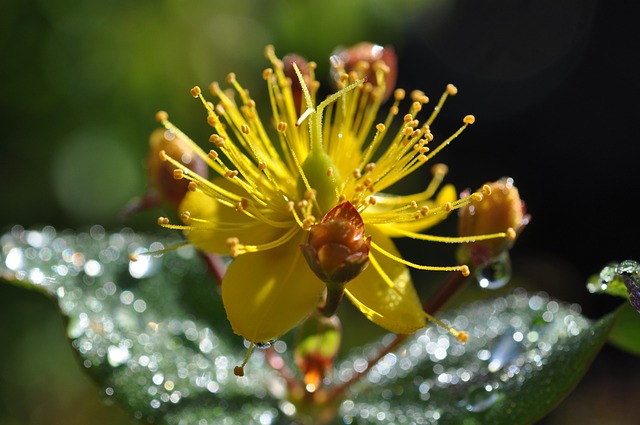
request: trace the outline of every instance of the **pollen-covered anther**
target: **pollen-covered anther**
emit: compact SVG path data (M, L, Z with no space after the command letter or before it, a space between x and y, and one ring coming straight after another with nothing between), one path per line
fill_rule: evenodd
M456 337L459 342L463 343L467 342L469 337L467 332L463 331L458 331Z
M466 124L474 124L475 122L475 116L473 115L467 115L463 118L463 122Z
M492 189L490 185L486 184L484 184L482 188L482 192L483 191L485 195L490 196L492 193Z
M365 168L365 172L369 173L373 172L376 166L376 164L372 162L367 164L366 164Z
M212 134L209 138L210 142L216 145L216 147L221 148L225 147L226 144L225 139L221 136L217 134Z
M158 217L157 222L158 225L162 226L166 225L170 223L169 219L167 217L161 216L162 217Z
M309 201L315 199L316 197L316 191L312 189L305 191L304 196L305 200Z
M404 115L403 120L406 123L411 123L409 122L413 121L413 115L409 113Z
M219 156L219 154L215 151L214 150L210 150L207 155L211 160L216 160Z
M468 266L467 265L463 265L461 266L460 267L460 271L462 275L466 277L470 275L470 270Z
M190 181L187 186L188 190L194 192L197 190L198 185L194 181Z
M129 261L134 262L138 261L138 255L135 253L133 252L129 254Z
M475 201L482 201L484 197L483 196L481 193L476 193L478 192L471 194L471 198Z
M287 203L287 208L286 206L287 212L292 212L294 210L295 206L295 205L294 201L290 201L288 202Z
M227 170L225 173L225 177L232 179L238 176L239 172L236 170Z
M414 130L412 127L408 126L403 128L402 133L403 135L408 136L412 135L412 134Z
M281 133L285 133L287 129L288 125L286 122L280 121L277 125L277 131Z
M247 208L249 205L249 200L245 198L242 198L241 201L237 202L235 206L235 210L238 212L242 212L247 209Z
M367 199L368 204L371 205L375 205L377 201L375 197L373 196L369 196Z
M447 212L449 212L453 210L453 206L451 202L446 202L443 206L444 210Z
M382 123L378 123L376 126L376 129L377 131L382 133L383 132L386 130L386 126Z
M358 179L362 177L361 170L359 168L355 168L357 169L354 169L352 174L355 179Z
M305 230L308 230L315 224L316 220L314 216L308 216L304 218L302 222L304 231Z
M258 167L261 171L265 171L267 168L267 163L263 161L259 161L258 166Z
M214 127L218 125L219 124L219 120L213 115L209 115L207 118L207 123L212 127Z
M412 200L409 205L410 205L411 208L416 209L418 208L418 204L417 202Z
M165 151L164 150L160 150L158 154L160 160L163 161L167 161L167 155Z
M371 178L367 177L363 182L364 186L367 187L371 186L373 184L373 180Z
M200 87L198 86L194 86L191 90L190 88L190 93L194 98L198 98L201 94L202 93Z
M420 208L420 213L423 217L424 216L428 215L429 211L429 207L428 206L424 206Z
M242 124L241 128L241 132L246 135L248 135L250 132L250 127L248 125L244 124Z
M458 92L458 89L452 84L447 84L446 89L447 94L451 96L455 96Z
M236 74L232 72L231 71L228 75L227 73L226 82L229 83L234 83L236 80Z
M506 232L507 238L511 240L515 240L517 233L512 227L509 227Z
M399 101L403 100L404 99L406 95L406 91L403 89L399 89L401 88L394 90L394 100Z
M365 186L362 184L360 183L354 186L354 191L358 193L359 193L365 190Z
M191 213L188 211L184 211L180 214L180 218L185 222L187 222L189 221L191 217Z
M426 155L422 154L420 154L417 158L418 161L422 163L424 163L428 161L428 157Z
M173 178L176 180L180 180L184 178L184 171L181 169L174 169L173 172Z
M165 111L158 111L155 115L155 117L156 121L161 122L166 121L168 118L168 113Z

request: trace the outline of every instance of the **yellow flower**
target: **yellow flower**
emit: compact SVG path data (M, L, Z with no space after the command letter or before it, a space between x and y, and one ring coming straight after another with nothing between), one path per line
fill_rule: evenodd
M432 178L424 191L408 195L391 195L383 191L423 166L474 121L473 116L466 116L460 129L445 140L435 143L430 127L448 96L456 94L455 86L449 85L432 112L421 119L423 107L430 100L421 92L412 92L406 113L400 115L400 103L406 98L403 90L395 90L392 105L381 122L376 122L385 90L385 75L388 69L383 62L361 63L359 68L366 71L369 65L375 71L376 81L359 78L365 73L357 71L346 74L340 60L333 60L334 71L342 71L337 92L318 103L317 97L319 85L314 76L315 63L305 64L305 76L294 66L298 91L294 92L282 61L276 57L272 46L267 46L266 55L273 66L262 73L269 91L272 118L261 120L255 102L231 73L226 82L234 89L226 92L215 82L209 88L217 103L206 100L198 86L190 92L203 103L212 132L210 152L205 152L169 122L167 114L161 111L157 117L164 127L192 145L193 150L207 162L214 175L211 180L199 176L164 152L160 157L176 166L174 178L189 180L189 190L179 209L183 224L173 224L165 217L158 221L163 227L184 230L189 242L205 252L230 255L234 258L222 281L221 293L227 316L235 332L253 343L274 340L293 328L324 303L326 285L312 270L301 249L308 241L310 231L336 206L348 201L361 217L370 247L367 251L369 266L344 285L344 293L367 318L392 332L411 333L425 326L427 317L410 278L409 268L468 272L467 266L422 266L402 259L390 237L410 237L427 241L464 242L473 238L427 236L419 233L444 219L452 211L483 195L477 192L459 200L453 187L448 185L438 189L448 169L442 163L432 167ZM505 232L483 237L505 237Z

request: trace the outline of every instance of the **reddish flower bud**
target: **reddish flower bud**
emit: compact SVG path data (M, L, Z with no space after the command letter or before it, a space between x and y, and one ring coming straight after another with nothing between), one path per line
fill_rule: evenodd
M296 54L287 54L282 59L285 74L291 81L291 89L297 113L300 113L304 104L304 97L302 87L299 79L293 67L293 62L298 67L302 75L308 90L311 90L310 84L311 74L308 61L304 58Z
M459 210L458 232L460 236L484 235L502 232L506 232L514 237L505 237L482 240L461 246L462 249L467 251L472 263L476 266L482 266L511 247L517 234L522 231L529 220L524 203L520 198L518 190L513 184L513 178L503 178L495 182L486 184L479 192L485 192L481 199L475 199Z
M150 135L150 148L147 160L147 175L150 189L161 201L166 202L174 207L176 211L184 195L187 191L188 179L177 179L175 166L168 162L160 160L160 152L162 151L206 179L208 175L208 166L191 148L188 144L173 133L164 129L157 129Z
M382 70L383 74L383 82L385 89L383 97L383 101L389 98L395 88L397 77L397 56L392 46L383 47L379 45L368 42L361 42L348 48L339 48L335 50L331 57L332 75L335 81L339 82L344 73L356 72L359 78L367 78L369 82L375 86L379 84L377 72Z
M364 223L359 213L350 202L344 202L334 208L326 214L320 223L311 227L308 242L300 246L307 262L314 273L327 285L342 289L346 283L358 276L368 265L369 261L368 255L370 248L370 239L364 236Z

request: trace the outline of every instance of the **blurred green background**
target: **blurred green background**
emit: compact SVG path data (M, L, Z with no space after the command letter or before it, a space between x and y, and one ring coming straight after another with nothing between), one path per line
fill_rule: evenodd
M196 140L206 140L208 131L201 106L187 92L195 83L204 87L233 70L257 100L266 98L261 72L267 65L262 49L272 42L280 56L293 51L318 62L318 79L327 83L328 57L335 47L367 40L394 46L400 58L399 85L408 89L419 88L435 99L449 81L457 85L461 93L450 101L435 126L445 133L456 129L465 113L476 114L477 124L438 157L452 170L449 178L460 190L508 175L514 178L534 219L513 251L516 284L545 291L565 301L581 303L585 314L594 318L612 309L618 301L587 294L585 280L608 262L640 257L637 244L640 234L633 205L639 193L637 120L640 85L634 60L638 45L632 34L638 9L634 2L535 0L352 0L348 1L186 0L5 0L0 7L0 109L3 125L0 147L2 166L0 224L4 233L14 225L83 229L96 222L111 230L122 226L115 216L127 201L145 190L144 159L156 110L167 109L173 121ZM102 403L100 392L77 365L54 304L39 294L0 284L0 425L97 424L128 423L126 413ZM640 369L635 358L607 346L589 374L560 408L541 422L545 424L635 424L638 419L628 415L640 383ZM123 224L142 231L156 231L154 211Z

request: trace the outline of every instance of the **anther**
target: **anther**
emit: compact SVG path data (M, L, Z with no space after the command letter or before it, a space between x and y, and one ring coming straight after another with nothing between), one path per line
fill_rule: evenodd
M229 170L225 172L225 177L226 177L231 179L236 177L239 173L237 170Z
M281 133L282 133L286 132L288 125L286 122L280 121L277 125L277 131Z
M316 221L314 216L306 216L302 222L304 231L305 230L309 230L315 223L315 221Z
M361 178L362 177L361 170L359 168L355 168L353 172L353 177L357 179Z
M413 119L413 115L408 113L404 115L403 120L406 123L408 123L412 121Z
M478 202L483 200L483 195L480 193L476 193L478 192L474 193L471 196L474 201L478 201Z
M446 164L438 163L439 164L434 164L431 169L431 171L432 175L437 176L443 176L447 174L448 172L448 167Z
M412 200L410 203L411 208L416 209L418 208L418 206L417 202Z
M333 174L333 169L332 167L328 167L326 173L328 177L331 177Z
M394 98L396 101L400 101L404 99L406 95L406 93L404 89L396 89L394 92Z
M513 228L509 227L506 232L507 236L507 238L511 240L515 240L516 236L517 236L516 232Z
M184 174L183 170L179 169L174 169L173 172L173 178L176 180L181 180L183 177L184 179Z
M133 252L129 254L129 261L134 262L138 261L138 255L135 253Z
M158 154L159 154L159 159L162 161L167 161L167 155L165 151L164 150L160 150Z
M449 212L453 210L453 206L451 202L446 202L443 206L444 210L447 212Z
M187 221L189 221L191 215L189 211L185 211L180 214L181 219L186 222Z
M228 74L226 78L227 83L232 83L236 81L236 77L235 73L232 72Z
M475 116L473 115L466 115L463 119L463 123L468 124L474 124L475 122Z
M207 118L207 122L211 127L215 127L219 122L215 116L211 115L210 114Z
M229 247L234 247L238 245L239 243L239 239L236 237L228 237L226 241L226 245Z
M241 129L242 133L246 135L248 135L250 133L250 129L248 125L244 124L242 124Z
M488 196L490 196L492 193L492 189L490 185L486 184L484 184L482 188L482 191Z
M157 221L158 225L162 226L165 225L169 224L170 220L166 217L160 216L162 217L158 217Z
M217 159L219 155L216 151L212 150L211 149L208 153L208 157L212 160L216 160Z
M268 80L271 76L273 74L273 70L270 68L268 68L264 70L262 74L263 79Z
M162 122L168 119L168 113L164 111L158 111L155 115L155 117L156 121L161 122Z
M363 182L364 186L367 187L372 185L373 184L373 180L370 178L366 178Z
M310 190L306 190L304 194L305 201L306 200L308 201L316 198L316 192L312 189Z
M384 132L386 128L384 124L380 123L379 122L376 126L376 130L379 132Z
M466 277L470 275L470 270L468 266L467 265L463 265L461 266L460 267L460 271L462 275Z
M365 172L370 173L375 169L376 165L376 164L372 162L367 164L366 164L365 168Z
M370 195L367 199L368 204L371 205L375 205L376 203L377 202L375 197L371 196Z
M263 161L260 161L258 165L259 169L262 171L263 171L267 169L267 163Z
M287 204L287 212L291 212L293 211L295 207L295 203L293 201L289 201Z
M428 159L428 157L426 155L422 154L420 154L417 158L418 161L422 163L426 162Z
M453 96L457 94L458 90L453 84L447 84L446 89L447 93L451 96Z
M187 186L188 190L194 192L196 191L197 187L197 183L193 182L195 181L190 181Z
M194 86L191 90L190 88L190 93L194 98L198 98L201 94L201 90L199 86Z
M463 343L467 342L469 337L468 336L467 332L463 331L458 331L458 333L456 337L459 342Z
M429 208L428 206L424 206L420 208L420 213L422 216L426 216L429 212Z

